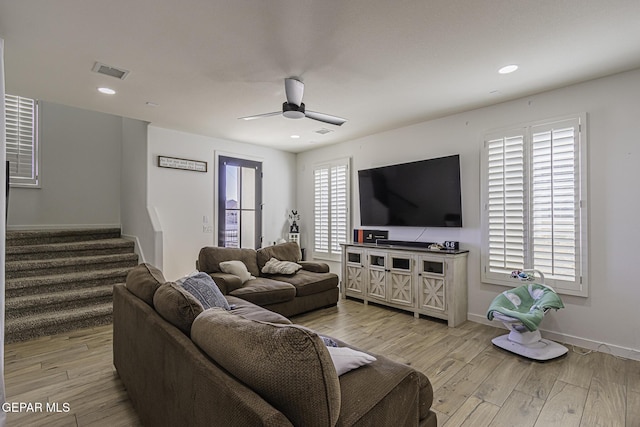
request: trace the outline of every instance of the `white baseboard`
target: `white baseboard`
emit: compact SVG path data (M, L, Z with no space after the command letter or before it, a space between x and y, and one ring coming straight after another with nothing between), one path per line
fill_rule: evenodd
M26 225L7 225L7 231L16 231L47 230L65 230L88 229L118 228L121 228L121 224L116 224L50 224L46 224L36 225L32 224Z
M640 361L640 351L611 344L602 342L597 342L592 340L547 330L541 328L540 330L544 338L559 342L565 344L576 346L592 351L596 351L616 356L633 360ZM470 321L491 326L498 328L508 330L500 321L490 321L484 316L469 313L467 317Z

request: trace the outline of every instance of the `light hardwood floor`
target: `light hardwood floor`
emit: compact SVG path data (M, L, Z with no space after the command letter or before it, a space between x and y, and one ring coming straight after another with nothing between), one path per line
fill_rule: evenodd
M622 359L602 353L587 353L584 349L571 349L566 357L547 363L532 362L493 347L489 340L505 330L468 322L457 328L448 328L444 322L425 318L415 319L412 314L343 299L337 306L296 317L294 322L346 341L358 347L411 365L428 376L434 387L434 410L438 413L438 426L518 426L548 427L640 426L640 362ZM5 346L5 379L8 402L43 403L42 412L20 412L8 414L8 426L136 426L140 423L112 364L112 332L110 325ZM46 412L46 402L59 404L58 412Z

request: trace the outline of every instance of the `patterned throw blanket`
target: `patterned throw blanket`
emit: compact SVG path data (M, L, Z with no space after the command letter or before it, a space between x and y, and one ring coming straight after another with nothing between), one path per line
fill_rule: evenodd
M564 308L562 301L556 292L549 287L541 284L532 283L509 290L503 292L494 299L487 312L487 318L492 321L495 312L520 320L529 331L533 331L537 330L546 310Z

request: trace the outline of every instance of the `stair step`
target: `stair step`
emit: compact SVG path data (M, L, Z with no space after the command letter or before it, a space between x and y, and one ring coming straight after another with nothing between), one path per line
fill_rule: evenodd
M122 238L120 228L88 229L35 230L11 231L6 232L5 285L5 343L14 342L111 323L113 307L112 299L114 284L125 282L128 272L138 264L138 256L134 252L134 243Z
M113 239L93 240L79 242L73 242L42 244L32 245L10 246L6 247L6 262L28 260L61 258L104 255L123 253L132 253L134 249L134 242L120 238Z
M112 302L110 302L86 307L59 311L54 313L44 313L26 316L16 319L7 319L5 323L5 343L22 341L46 335L51 335L77 329L108 324L112 322Z
M13 246L72 242L79 241L120 238L122 231L118 228L95 228L93 229L63 229L41 230L21 230L7 231L6 236L6 247Z
M116 254L108 255L67 258L59 258L40 260L11 261L5 263L6 278L9 279L20 277L27 277L76 272L91 269L108 269L122 267L134 267L138 262L138 256L134 253L128 254Z
M67 309L79 308L85 306L95 305L112 302L113 284L108 284L100 286L82 289L77 289L31 295L7 299L5 306L6 318L11 319L48 312L58 312Z
M42 276L33 276L8 279L5 285L5 289L7 301L11 298L34 294L84 288L124 282L131 267L121 267L121 268L98 270Z

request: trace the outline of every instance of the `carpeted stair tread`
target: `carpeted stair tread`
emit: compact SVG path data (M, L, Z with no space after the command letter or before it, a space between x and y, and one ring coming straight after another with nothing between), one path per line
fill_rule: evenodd
M96 229L62 229L40 230L15 230L6 232L6 244L8 248L10 246L36 244L55 243L102 239L119 238L121 234L120 228L98 228Z
M134 253L129 253L125 254L116 254L66 258L57 258L38 260L33 260L11 261L5 263L5 270L7 278L35 276L43 275L42 271L54 274L58 272L63 273L68 272L81 271L86 268L100 269L101 268L111 268L119 265L133 267L138 263L138 256Z
M36 295L30 295L12 298L7 300L5 304L5 310L8 318L12 316L14 312L24 312L35 308L41 311L49 311L51 306L56 306L65 303L72 305L77 305L90 300L94 300L111 299L113 294L113 284L108 284L84 289L74 289L62 291L44 293Z
M30 245L8 246L6 249L6 262L22 260L45 259L71 257L99 255L122 253L132 253L134 246L134 242L120 238L112 238L114 239L93 240L78 242L68 242Z
M112 315L113 309L112 302L108 302L97 305L54 312L31 315L15 319L7 319L5 323L5 342L9 343L11 342L22 341L40 336L53 334L86 327L108 324L112 321Z
M112 269L96 270L41 276L35 276L6 279L5 288L7 296L18 297L30 294L84 287L98 286L109 283L111 284L124 282L131 267L122 267Z
M6 235L5 290L5 342L23 341L45 335L51 335L77 329L107 324L112 322L112 298L114 284L125 282L128 272L139 262L133 242L122 238L119 228L101 228L97 229L45 230L9 231Z

